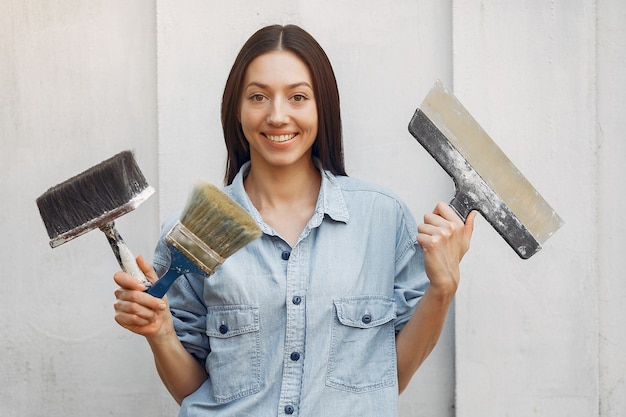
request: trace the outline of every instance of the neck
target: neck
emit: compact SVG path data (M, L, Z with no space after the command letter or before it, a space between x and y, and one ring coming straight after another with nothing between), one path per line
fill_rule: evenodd
M301 205L315 205L321 184L321 175L310 158L295 166L275 167L268 168L265 164L252 161L250 170L244 182L244 187L254 205L260 210L275 207Z

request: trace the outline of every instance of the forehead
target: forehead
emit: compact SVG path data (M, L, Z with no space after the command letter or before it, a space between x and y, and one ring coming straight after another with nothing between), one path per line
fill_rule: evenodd
M303 82L311 83L311 79L310 70L303 60L298 57L295 53L284 50L278 50L262 54L251 61L247 68L244 80L245 85L254 82L265 84L291 84Z

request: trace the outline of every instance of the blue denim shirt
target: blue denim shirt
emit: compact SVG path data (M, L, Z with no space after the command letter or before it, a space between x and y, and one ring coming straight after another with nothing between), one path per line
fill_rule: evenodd
M244 190L243 179L249 168L246 164L225 192L252 214L263 230L263 236L233 255L210 277L188 274L180 277L167 294L177 334L185 348L205 366L209 377L201 387L182 402L180 416L191 417L199 416L268 417L272 416L337 417L348 416L397 417L398 392L395 335L409 319L428 284L423 265L423 255L415 240L417 225L405 204L387 190L349 177L336 176L322 170L322 182L315 212L293 248L263 221ZM154 259L157 272L165 272L170 257L161 237ZM174 216L163 227L163 236L178 217Z

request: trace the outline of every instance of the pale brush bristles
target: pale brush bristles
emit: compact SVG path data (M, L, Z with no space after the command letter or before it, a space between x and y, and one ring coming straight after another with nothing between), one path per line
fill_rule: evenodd
M223 258L227 258L247 244L261 235L261 230L250 214L246 211L221 190L209 183L200 183L195 186L180 220L182 224Z

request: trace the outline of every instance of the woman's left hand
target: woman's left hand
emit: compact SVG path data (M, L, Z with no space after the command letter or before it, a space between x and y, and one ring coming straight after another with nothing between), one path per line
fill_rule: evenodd
M447 293L454 294L459 283L460 275L459 263L469 248L475 220L476 212L472 211L467 217L465 223L448 204L443 202L438 204L433 211L424 216L424 223L418 226L418 232L417 241L424 253L425 270L433 289L441 290Z

